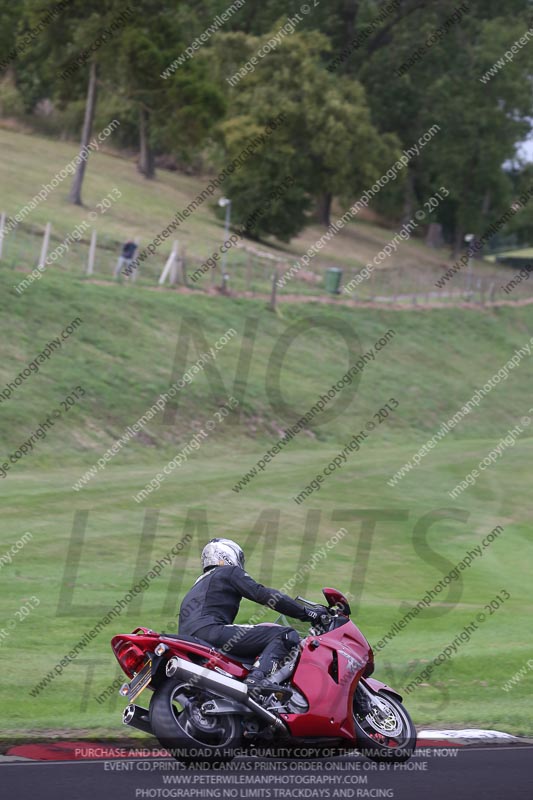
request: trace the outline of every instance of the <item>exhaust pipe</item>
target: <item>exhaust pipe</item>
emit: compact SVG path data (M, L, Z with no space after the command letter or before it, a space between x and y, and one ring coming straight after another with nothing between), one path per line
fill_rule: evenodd
M174 656L166 664L166 676L171 678L176 676L185 680L193 686L198 685L223 695L228 696L252 709L256 715L275 728L279 733L287 735L288 731L283 721L276 715L266 709L250 697L248 693L248 687L241 682L178 657Z
M136 728L148 734L154 735L149 720L149 714L148 710L132 704L130 704L124 709L123 716L123 724Z

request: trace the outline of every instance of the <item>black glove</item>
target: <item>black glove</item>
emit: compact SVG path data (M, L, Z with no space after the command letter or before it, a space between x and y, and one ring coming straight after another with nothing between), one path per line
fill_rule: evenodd
M322 616L326 616L328 620L330 616L329 609L323 606L318 606L312 609L308 607L305 607L305 611L308 617L308 619L314 623L321 620Z

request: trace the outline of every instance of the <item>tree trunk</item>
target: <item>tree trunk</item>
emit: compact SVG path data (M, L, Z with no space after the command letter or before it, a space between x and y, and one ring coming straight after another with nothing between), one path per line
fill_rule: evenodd
M360 0L345 0L344 4L342 4L339 10L339 14L342 21L342 29L344 41L344 48L349 48L354 37L355 25L359 12Z
M406 179L404 185L404 202L403 209L402 224L405 224L412 219L414 211L414 201L415 197L414 184L414 176L412 170L408 169Z
M324 192L317 198L317 218L319 223L329 227L331 223L331 210L333 195L328 192Z
M442 232L442 225L439 223L433 222L429 224L425 240L425 244L429 247L435 248L435 249L443 247L444 243Z
M455 233L454 247L453 252L453 258L458 258L463 248L464 244L464 233L463 229L461 225L457 225Z
M80 155L83 156L80 160L75 173L68 199L71 203L82 206L81 192L87 161L87 153L86 149L90 141L96 105L97 93L97 64L92 60L90 67L85 113L82 135Z
M140 152L138 166L138 171L148 179L153 179L155 176L155 170L154 155L149 143L150 129L150 112L141 105L139 113L139 128Z
M487 189L484 194L482 204L481 210L483 217L487 217L491 207L491 193L489 189Z

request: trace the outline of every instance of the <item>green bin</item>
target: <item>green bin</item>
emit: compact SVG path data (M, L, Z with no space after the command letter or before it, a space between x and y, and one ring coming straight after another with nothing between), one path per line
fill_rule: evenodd
M339 294L343 273L342 269L336 268L330 268L326 270L326 274L325 283L326 291L332 294Z

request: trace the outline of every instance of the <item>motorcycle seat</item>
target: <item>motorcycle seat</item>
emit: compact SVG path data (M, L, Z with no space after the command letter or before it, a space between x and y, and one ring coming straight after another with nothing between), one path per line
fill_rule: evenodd
M253 660L248 656L241 657L235 654L231 654L222 649L215 646L201 638L175 634L162 633L161 637L168 638L195 644L199 644L213 650L226 656L232 660L237 662L247 669L251 669L253 665Z

